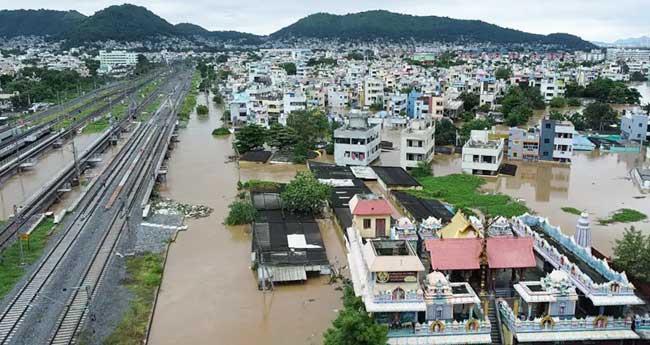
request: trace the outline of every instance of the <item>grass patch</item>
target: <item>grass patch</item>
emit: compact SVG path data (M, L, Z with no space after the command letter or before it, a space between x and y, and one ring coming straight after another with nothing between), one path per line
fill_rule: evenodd
M572 207L562 207L561 210L567 213L573 214L576 215L581 215L582 211L576 208Z
M260 180L253 179L247 181L238 183L238 190L244 190L264 192L277 192L282 188L282 184L277 182Z
M0 255L0 299L4 297L23 276L26 272L26 267L31 264L37 261L42 255L49 238L49 231L54 226L53 219L49 218L45 218L34 230L31 234L29 242L29 249L27 246L27 242L23 240L23 252L24 258L22 261L26 264L21 266L21 253L20 244L17 240L10 246L5 249Z
M137 345L141 345L146 335L149 318L155 295L154 295L156 288L161 284L163 268L162 263L163 259L160 254L149 254L128 258L126 262L127 275L126 286L134 295L130 303L130 307L112 334L105 340L104 344Z
M212 133L213 136L224 136L229 135L231 134L227 127L221 127L213 130Z
M454 174L452 175L437 177L430 176L418 178L418 181L423 185L423 190L414 190L409 192L414 195L422 198L435 199L439 199L451 204L454 208L463 210L478 209L488 217L502 216L507 217L517 216L531 211L523 203L515 201L509 196L501 194L483 194L478 190L486 181L477 176L465 174Z
M598 220L601 225L605 225L615 223L624 223L635 222L643 220L647 218L645 214L633 209L624 208L618 210L612 214L609 218L605 219L600 219Z
M199 92L198 88L201 81L201 77L200 72L196 71L193 76L192 83L190 90L184 99L179 111L178 114L179 119L185 121L189 120L191 112L195 109L197 102L197 97Z
M104 131L110 126L110 122L108 118L107 117L103 117L91 123L84 127L82 133L86 134L95 133L100 133Z

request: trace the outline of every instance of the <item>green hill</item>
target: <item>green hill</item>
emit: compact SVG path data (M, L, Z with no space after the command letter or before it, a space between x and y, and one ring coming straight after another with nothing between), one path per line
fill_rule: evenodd
M8 37L23 36L59 36L75 27L79 23L85 19L85 16L76 11L64 11L42 10L0 10L0 36Z
M421 41L461 42L525 43L557 44L573 49L581 49L594 47L591 43L584 41L578 37L566 34L538 35L501 27L478 20L464 20L433 16L418 16L399 14L381 10L342 15L336 15L325 13L317 13L304 18L291 25L271 34L271 39L310 38L324 38L350 40L368 40L381 39L394 41L396 40L413 39Z
M172 36L176 34L176 30L174 26L147 9L143 7L127 4L112 6L97 12L93 15L85 19L71 30L65 33L64 37L74 42L99 41L105 40L128 41L142 40L155 38L155 36L164 35Z

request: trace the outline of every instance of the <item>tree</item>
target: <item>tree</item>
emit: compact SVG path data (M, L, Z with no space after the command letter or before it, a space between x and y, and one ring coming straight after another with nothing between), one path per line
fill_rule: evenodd
M321 209L330 195L330 187L318 181L311 172L307 171L297 173L296 177L287 185L281 195L284 208L294 213L319 213Z
M217 57L215 61L218 63L226 63L228 61L229 57L227 54L222 54Z
M480 97L478 94L471 92L463 92L459 95L459 99L463 101L463 105L465 110L470 111L474 110L475 108L479 106L480 101Z
M248 124L242 127L236 134L236 139L234 143L235 146L239 152L241 154L263 146L266 141L267 137L267 132L265 128L261 126L254 124Z
M209 112L209 108L205 105L197 105L196 110L197 114L200 115L207 115Z
M383 103L379 102L375 102L369 106L369 110L373 112L383 111L384 107Z
M530 118L533 114L533 110L528 106L524 104L520 104L511 109L507 115L506 114L505 120L508 125L512 127L523 125L527 123Z
M280 67L284 69L288 76L289 75L296 75L297 73L297 68L295 64L296 63L288 62L286 63L284 63L280 64Z
M452 122L448 119L444 118L436 123L435 136L435 141L436 145L442 146L447 145L456 145L456 137L457 129Z
M432 171L430 163L425 161L419 161L416 167L411 170L411 175L417 178L432 176Z
M255 219L256 214L256 210L254 206L248 201L236 200L229 205L229 213L225 220L225 225L239 225L252 223Z
M278 123L273 123L270 128L268 132L268 145L279 149L283 149L287 148L292 147L297 143L299 139L297 134L293 128L284 126Z
M299 141L304 142L308 149L313 149L317 141L321 140L328 133L329 123L326 115L322 111L315 109L311 109L309 110L304 110L291 112L287 118L287 126L293 129L295 132L299 134Z
M493 122L489 120L485 119L476 119L471 121L464 124L463 125L460 130L460 136L462 141L464 142L468 140L470 136L472 130L482 130L491 128Z
M360 298L355 296L353 288L348 284L344 289L343 303L344 307L333 322L331 327L324 332L324 345L383 345L387 344L388 340L387 336L388 328L384 325L377 324L373 319L365 310L364 305Z
M495 74L495 78L497 79L504 80L508 79L512 76L512 72L511 69L504 67L500 67L496 69Z
M152 65L146 57L142 54L138 54L137 56L137 60L134 72L134 74L139 75L146 73L152 68Z
M98 70L100 66L100 62L98 60L92 59L85 59L84 62L85 67L87 68L91 77L97 77L98 73Z
M549 114L549 119L559 121L565 120L565 115L560 112L556 110L552 110Z
M578 98L572 97L567 99L567 105L573 107L578 107L582 105L582 103L580 99Z
M571 115L567 116L566 115L566 119L570 121L574 126L575 130L581 131L587 129L587 125L583 115L577 112L576 112Z
M549 106L552 108L561 108L566 107L567 103L567 100L563 97L553 97L549 102Z
M630 76L630 81L638 82L642 82L647 81L647 77L642 73L638 71L634 71Z
M604 103L599 102L595 102L588 105L587 106L584 111L583 114L586 124L588 128L601 131L605 128L617 123L617 114L615 110L609 105Z
M613 264L618 268L625 271L629 274L644 281L650 281L650 236L645 236L640 230L636 230L633 226L628 229L626 229L622 238L615 240Z

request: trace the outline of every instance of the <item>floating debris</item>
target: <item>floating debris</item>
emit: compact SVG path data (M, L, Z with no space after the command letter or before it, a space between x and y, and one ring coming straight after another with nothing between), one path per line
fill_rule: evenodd
M210 215L213 211L213 209L207 206L203 205L195 205L182 203L174 201L170 199L160 199L152 202L152 207L156 213L161 214L181 214L187 217L197 219L206 217Z

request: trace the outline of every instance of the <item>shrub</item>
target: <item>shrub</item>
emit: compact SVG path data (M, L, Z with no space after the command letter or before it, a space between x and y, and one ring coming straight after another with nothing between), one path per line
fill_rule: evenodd
M225 225L236 225L249 224L253 222L255 218L256 214L256 210L250 201L237 200L229 205L229 213L225 220Z
M209 108L207 106L203 105L198 105L196 108L197 114L200 115L207 115L209 112Z
M230 135L230 131L225 127L220 127L213 130L212 133L213 136L223 136Z

